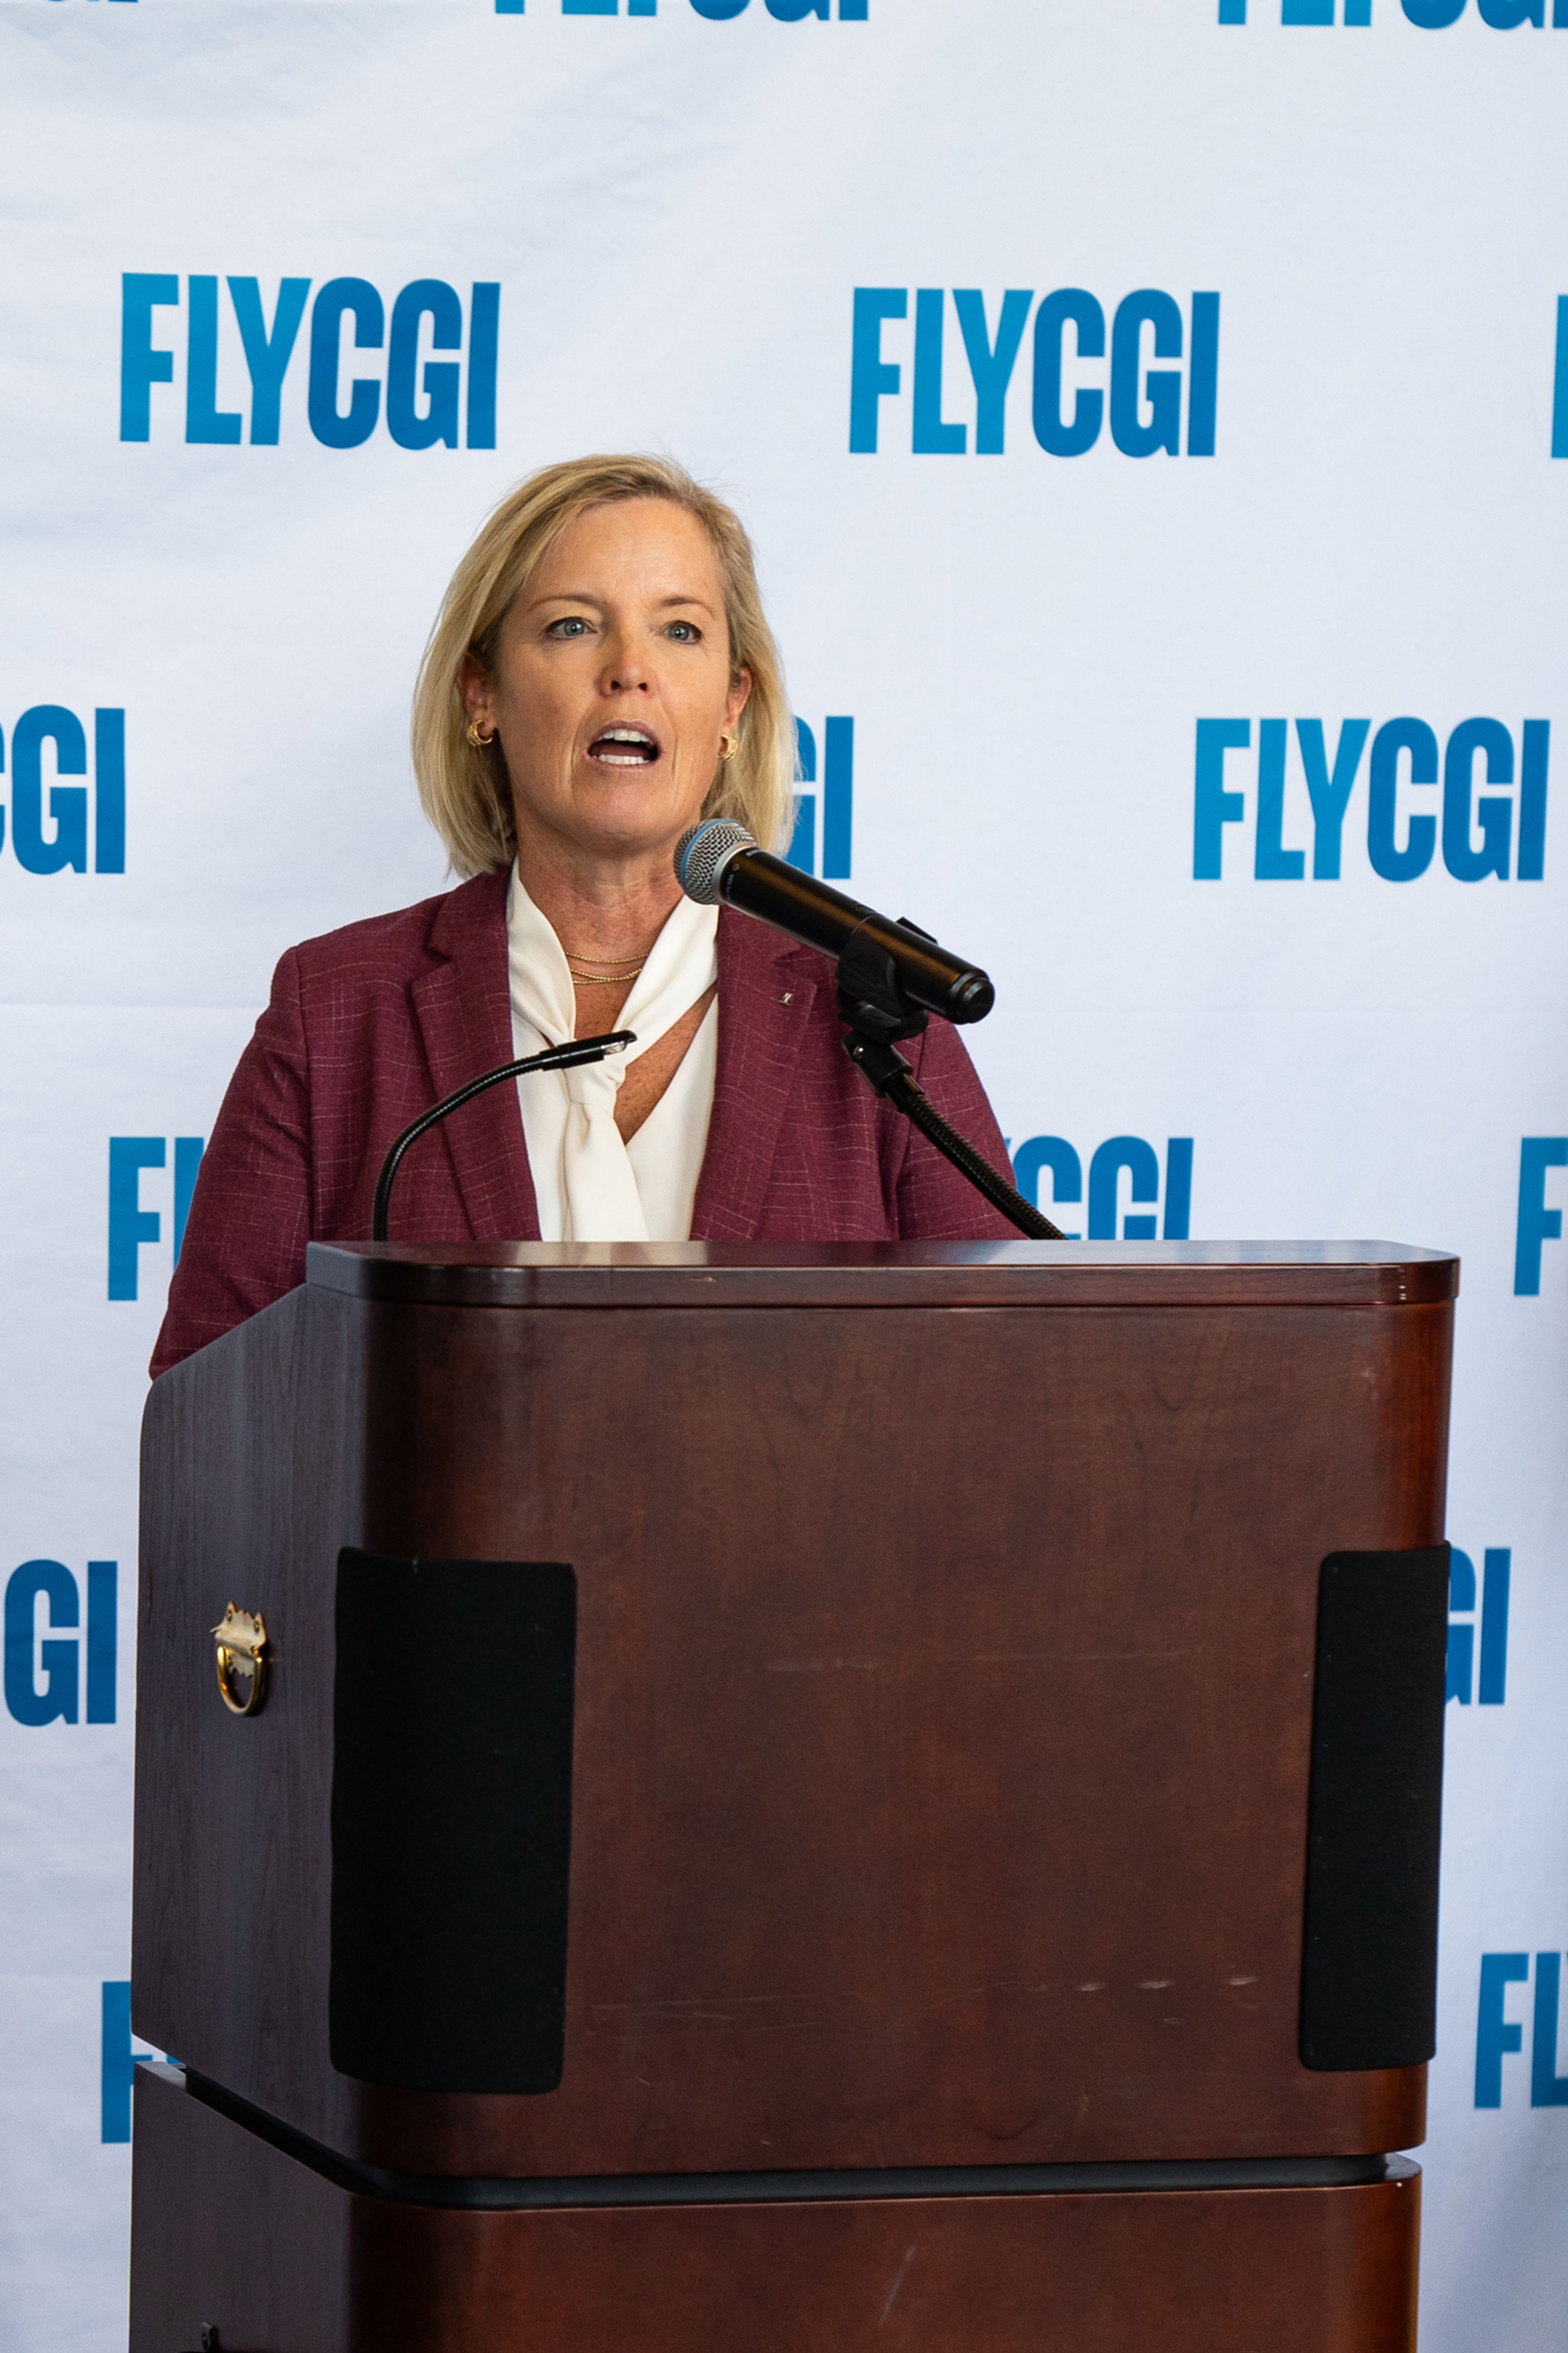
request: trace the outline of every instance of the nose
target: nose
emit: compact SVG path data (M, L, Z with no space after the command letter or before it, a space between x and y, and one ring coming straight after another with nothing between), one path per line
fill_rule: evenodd
M605 693L652 692L655 682L651 664L642 645L631 633L624 630L616 632L606 648L606 659L602 684Z

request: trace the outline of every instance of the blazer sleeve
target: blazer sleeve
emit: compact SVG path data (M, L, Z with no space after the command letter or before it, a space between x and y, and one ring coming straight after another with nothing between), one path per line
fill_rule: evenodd
M150 1367L153 1377L301 1283L311 1222L310 1073L297 951L289 950L276 969L270 999L234 1073L201 1162L165 1314Z
M900 1240L1021 1240L1020 1234L918 1130L900 1119L908 1139L896 1188L897 1228ZM1005 1177L1011 1175L1006 1148L994 1113L959 1032L950 1024L934 1018L909 1055L921 1086L944 1119Z

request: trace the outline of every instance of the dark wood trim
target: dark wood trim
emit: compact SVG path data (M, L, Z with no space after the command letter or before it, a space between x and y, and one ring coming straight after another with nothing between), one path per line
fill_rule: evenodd
M487 2177L412 2174L361 2164L322 2146L177 2063L145 2063L155 2073L288 2156L357 2195L455 2211L506 2212L545 2210L943 2198L1119 2194L1129 2192L1341 2188L1415 2179L1421 2169L1406 2158L1384 2155L1159 2160L1070 2164L896 2168L807 2171Z
M771 1307L1237 1306L1379 1306L1440 1303L1458 1295L1458 1260L1449 1254L1382 1242L1019 1243L837 1245L472 1243L438 1249L409 1244L314 1243L307 1252L310 1285L388 1303L539 1308Z
M1420 2179L1410 2167L1365 2186L608 2207L480 2212L395 2204L344 2189L142 2068L136 2090L130 2353L181 2353L213 2326L223 2348L288 2348L296 2353L475 2353L475 2348L527 2347L531 2353L1414 2353Z

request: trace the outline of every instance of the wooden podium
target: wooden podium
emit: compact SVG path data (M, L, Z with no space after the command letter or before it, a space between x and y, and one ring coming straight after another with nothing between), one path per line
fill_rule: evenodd
M307 1284L156 1383L144 1430L133 1992L135 2031L181 2063L138 2070L132 2353L1412 2353L1418 2173L1432 2021L1447 1575L1442 1536L1454 1260L1391 1245L312 1247ZM263 1704L233 1650L226 1700L214 1662L229 1604L266 1621Z

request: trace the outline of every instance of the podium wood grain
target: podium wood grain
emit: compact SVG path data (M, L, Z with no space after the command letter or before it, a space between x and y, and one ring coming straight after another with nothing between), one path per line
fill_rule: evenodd
M1413 1252L1221 1264L1196 1250L1041 1252L1024 1247L921 1253L463 1251L464 1266L416 1265L398 1253L326 1253L315 1280L157 1383L144 1436L134 1997L138 2032L315 2140L370 2164L432 2174L559 2175L1346 2154L1411 2147L1422 2137L1425 2070L1314 2074L1296 2053L1317 1577L1328 1552L1428 1546L1442 1536L1453 1261ZM580 1598L565 2077L547 2096L461 2097L358 2084L332 2072L326 2049L333 1576L340 1546L402 1555L572 1562ZM265 1612L278 1656L266 1712L241 1723L220 1706L208 1632L230 1600ZM831 2270L848 2222L814 2213L724 2227L799 2234L792 2262ZM1113 2200L1050 2228L1114 2246ZM579 2228L631 2250L644 2223L592 2219ZM1337 2214L1371 2192L1289 2192ZM1249 2344L1355 2343L1258 2332ZM693 2251L721 2226L692 2218Z

